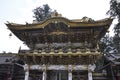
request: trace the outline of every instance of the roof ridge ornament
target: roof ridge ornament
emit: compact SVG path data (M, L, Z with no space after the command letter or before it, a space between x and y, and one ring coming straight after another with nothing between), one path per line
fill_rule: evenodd
M54 10L51 15L51 17L62 17L62 15L57 12L58 11Z
M81 20L81 22L93 22L95 21L91 18L84 16Z

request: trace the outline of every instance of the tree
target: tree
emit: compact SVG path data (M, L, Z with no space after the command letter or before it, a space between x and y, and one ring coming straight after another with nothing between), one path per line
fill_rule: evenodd
M33 10L34 16L33 16L37 22L40 22L46 20L46 19L51 17L52 9L48 6L50 5L47 4L43 5L41 8L41 6L36 8L36 9Z
M111 16L111 17L118 18L119 23L120 21L120 1L116 0L111 0L110 3L110 10L108 10L107 14Z
M114 46L113 45L113 37L110 37L108 33L107 35L104 36L99 42L100 51L104 54L113 53L117 52L116 51Z
M114 32L115 34L113 38L114 47L116 48L117 53L120 53L120 1L118 0L111 0L110 3L110 10L106 13L110 15L110 17L117 18L118 20L118 22L116 26L114 26Z
M120 53L120 21L114 28L114 32L115 34L113 38L114 45L117 51L117 53Z

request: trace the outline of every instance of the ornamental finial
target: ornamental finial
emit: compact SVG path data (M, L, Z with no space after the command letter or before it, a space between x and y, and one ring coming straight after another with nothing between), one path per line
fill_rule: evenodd
M57 12L58 11L54 10L51 15L51 17L62 17L62 15Z

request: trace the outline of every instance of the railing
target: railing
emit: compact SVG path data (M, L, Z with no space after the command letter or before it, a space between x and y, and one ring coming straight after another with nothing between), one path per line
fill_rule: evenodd
M65 53L89 53L100 52L96 49L39 49L37 50L19 50L19 53L62 53L60 52Z

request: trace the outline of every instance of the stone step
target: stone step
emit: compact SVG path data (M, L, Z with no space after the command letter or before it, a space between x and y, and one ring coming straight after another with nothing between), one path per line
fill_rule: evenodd
M106 76L106 74L100 73L93 73L93 76Z
M93 77L93 80L108 80L108 78L106 77Z
M101 73L93 73L93 80L108 80L107 76L105 74Z

